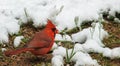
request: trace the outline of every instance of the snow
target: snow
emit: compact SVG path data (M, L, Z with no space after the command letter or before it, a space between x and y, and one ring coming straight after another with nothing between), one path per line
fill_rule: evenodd
M52 54L53 56L51 61L52 65L53 66L64 66L64 62L63 58L65 57L66 53L66 48L65 48L61 46L57 47L55 50L54 49Z
M17 36L14 40L14 47L18 47L20 45L21 39L25 38L22 36Z
M63 62L63 57L59 55L57 55L53 57L51 63L52 61L52 66L64 66L64 62L63 64L64 60Z
M61 55L63 57L67 56L66 55L66 48L65 48L61 46L58 47L58 48L54 50L52 54L53 54L53 56L57 55Z
M77 44L74 45L74 51L76 52L83 51L81 52L86 52L85 49L82 44L77 43Z
M99 66L99 65L96 60L92 59L90 55L88 54L86 54L82 52L77 52L73 57L73 59L71 60L75 61L76 61L76 62L75 66Z
M55 40L60 41L72 41L71 37L68 35L66 35L56 34Z
M92 52L101 53L103 52L103 47L100 46L95 40L91 39L89 40L87 40L83 45L84 49L88 52Z
M104 47L103 56L106 57L111 57L111 49L107 47L105 49Z
M62 35L60 34L56 34L55 39L56 40L62 40Z
M111 53L111 57L112 59L116 58L120 58L120 47L115 47L117 48L113 48Z
M9 16L7 16L3 14L0 13L0 30L1 28L0 35L0 42L2 43L6 42L4 43L8 43L9 39L8 41L8 33L11 35L18 33L19 29L20 29L20 25L18 25L18 21Z
M78 42L78 44L75 44L74 49L75 52L77 52L75 55L75 59L80 58L80 60L76 60L76 62L75 66L82 65L92 66L91 65L99 66L99 64L97 64L97 60L92 59L88 53L90 52L101 53L102 53L103 56L111 58L111 59L120 58L120 47L118 47L111 49L110 48L105 46L102 42L103 39L109 36L107 32L108 31L105 31L99 19L103 13L108 13L107 17L110 18L110 16L115 17L112 19L116 22L120 23L120 19L116 17L116 13L120 13L120 0L9 0L0 0L0 44L7 43L9 43L9 35L17 34L19 31L22 24L30 22L33 22L34 27L40 27L47 24L46 23L47 19L51 19L56 26L57 28L60 32L65 29L67 28L67 30L71 29L75 27L76 27L75 21L75 17L78 17L77 26L81 26L83 22L87 22L92 21L91 27L86 28L81 31L77 32L79 33L72 34L72 37L66 34L64 35L57 34L55 38L55 40L64 41ZM65 57L66 53L66 48L61 46L56 46L58 45L54 44L53 47L54 48L53 53L54 58L53 56L52 62L53 66L56 66L63 65L63 57ZM19 46L20 42L23 37L24 36L17 36L14 41L14 45L15 47ZM57 61L59 62L57 65ZM86 54L87 52L87 56Z
M114 20L116 23L120 23L120 20L118 18L114 18Z
M51 9L55 9L52 5L51 8L49 4L48 6L40 6L36 7L32 8L34 7L28 9L28 14L34 23L32 24L36 27L41 26L46 24L48 22L46 22L48 18L52 17L54 10ZM31 11L31 9L32 9L32 10ZM35 12L35 13L34 14L34 12ZM42 14L42 15L41 16L41 14Z
M83 29L83 30L77 33L73 34L72 33L72 38L74 42L84 43L87 39L86 33L90 30ZM79 36L79 37L78 38L78 36Z
M56 49L57 47L58 49L58 45L55 43L54 43L51 49L52 50Z
M120 58L120 47L118 47L111 49L107 47L105 48L104 49L103 56L111 58L111 59Z
M1 31L0 32L0 41L1 45L3 43L8 43L9 42L8 38L8 34L6 29L2 27L0 27Z
M1 48L2 52L6 51L8 49L4 48Z

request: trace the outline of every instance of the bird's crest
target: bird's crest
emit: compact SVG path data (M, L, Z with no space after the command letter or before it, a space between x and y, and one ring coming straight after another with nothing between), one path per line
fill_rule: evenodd
M52 21L48 19L46 27L49 28L55 28L55 26L52 22Z

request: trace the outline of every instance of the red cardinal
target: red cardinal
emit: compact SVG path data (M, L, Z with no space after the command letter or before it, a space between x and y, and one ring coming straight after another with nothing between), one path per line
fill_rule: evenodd
M48 21L46 26L41 32L37 32L30 42L29 42L25 48L23 48L15 50L10 51L6 51L3 53L7 56L15 55L19 54L23 52L30 51L32 54L37 55L43 55L48 53L52 47L54 42L54 39L57 32L58 34L58 31L53 23L49 20Z

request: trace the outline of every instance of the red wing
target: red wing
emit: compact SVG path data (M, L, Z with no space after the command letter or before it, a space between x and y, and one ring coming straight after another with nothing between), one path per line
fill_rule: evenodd
M49 47L50 43L51 45L52 39L50 37L43 32L38 32L40 33L36 33L32 40L29 42L28 47L33 48L38 48Z

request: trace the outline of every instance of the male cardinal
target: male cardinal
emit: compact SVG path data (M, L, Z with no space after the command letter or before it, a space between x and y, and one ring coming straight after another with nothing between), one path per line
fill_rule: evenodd
M58 32L58 31L55 26L52 22L53 21L48 20L47 23L46 27L41 31L36 33L32 39L27 45L26 47L15 50L10 51L6 51L3 53L7 56L16 55L21 53L24 52L28 51L37 56L38 55L44 55L48 53L52 47L53 45L55 36Z

